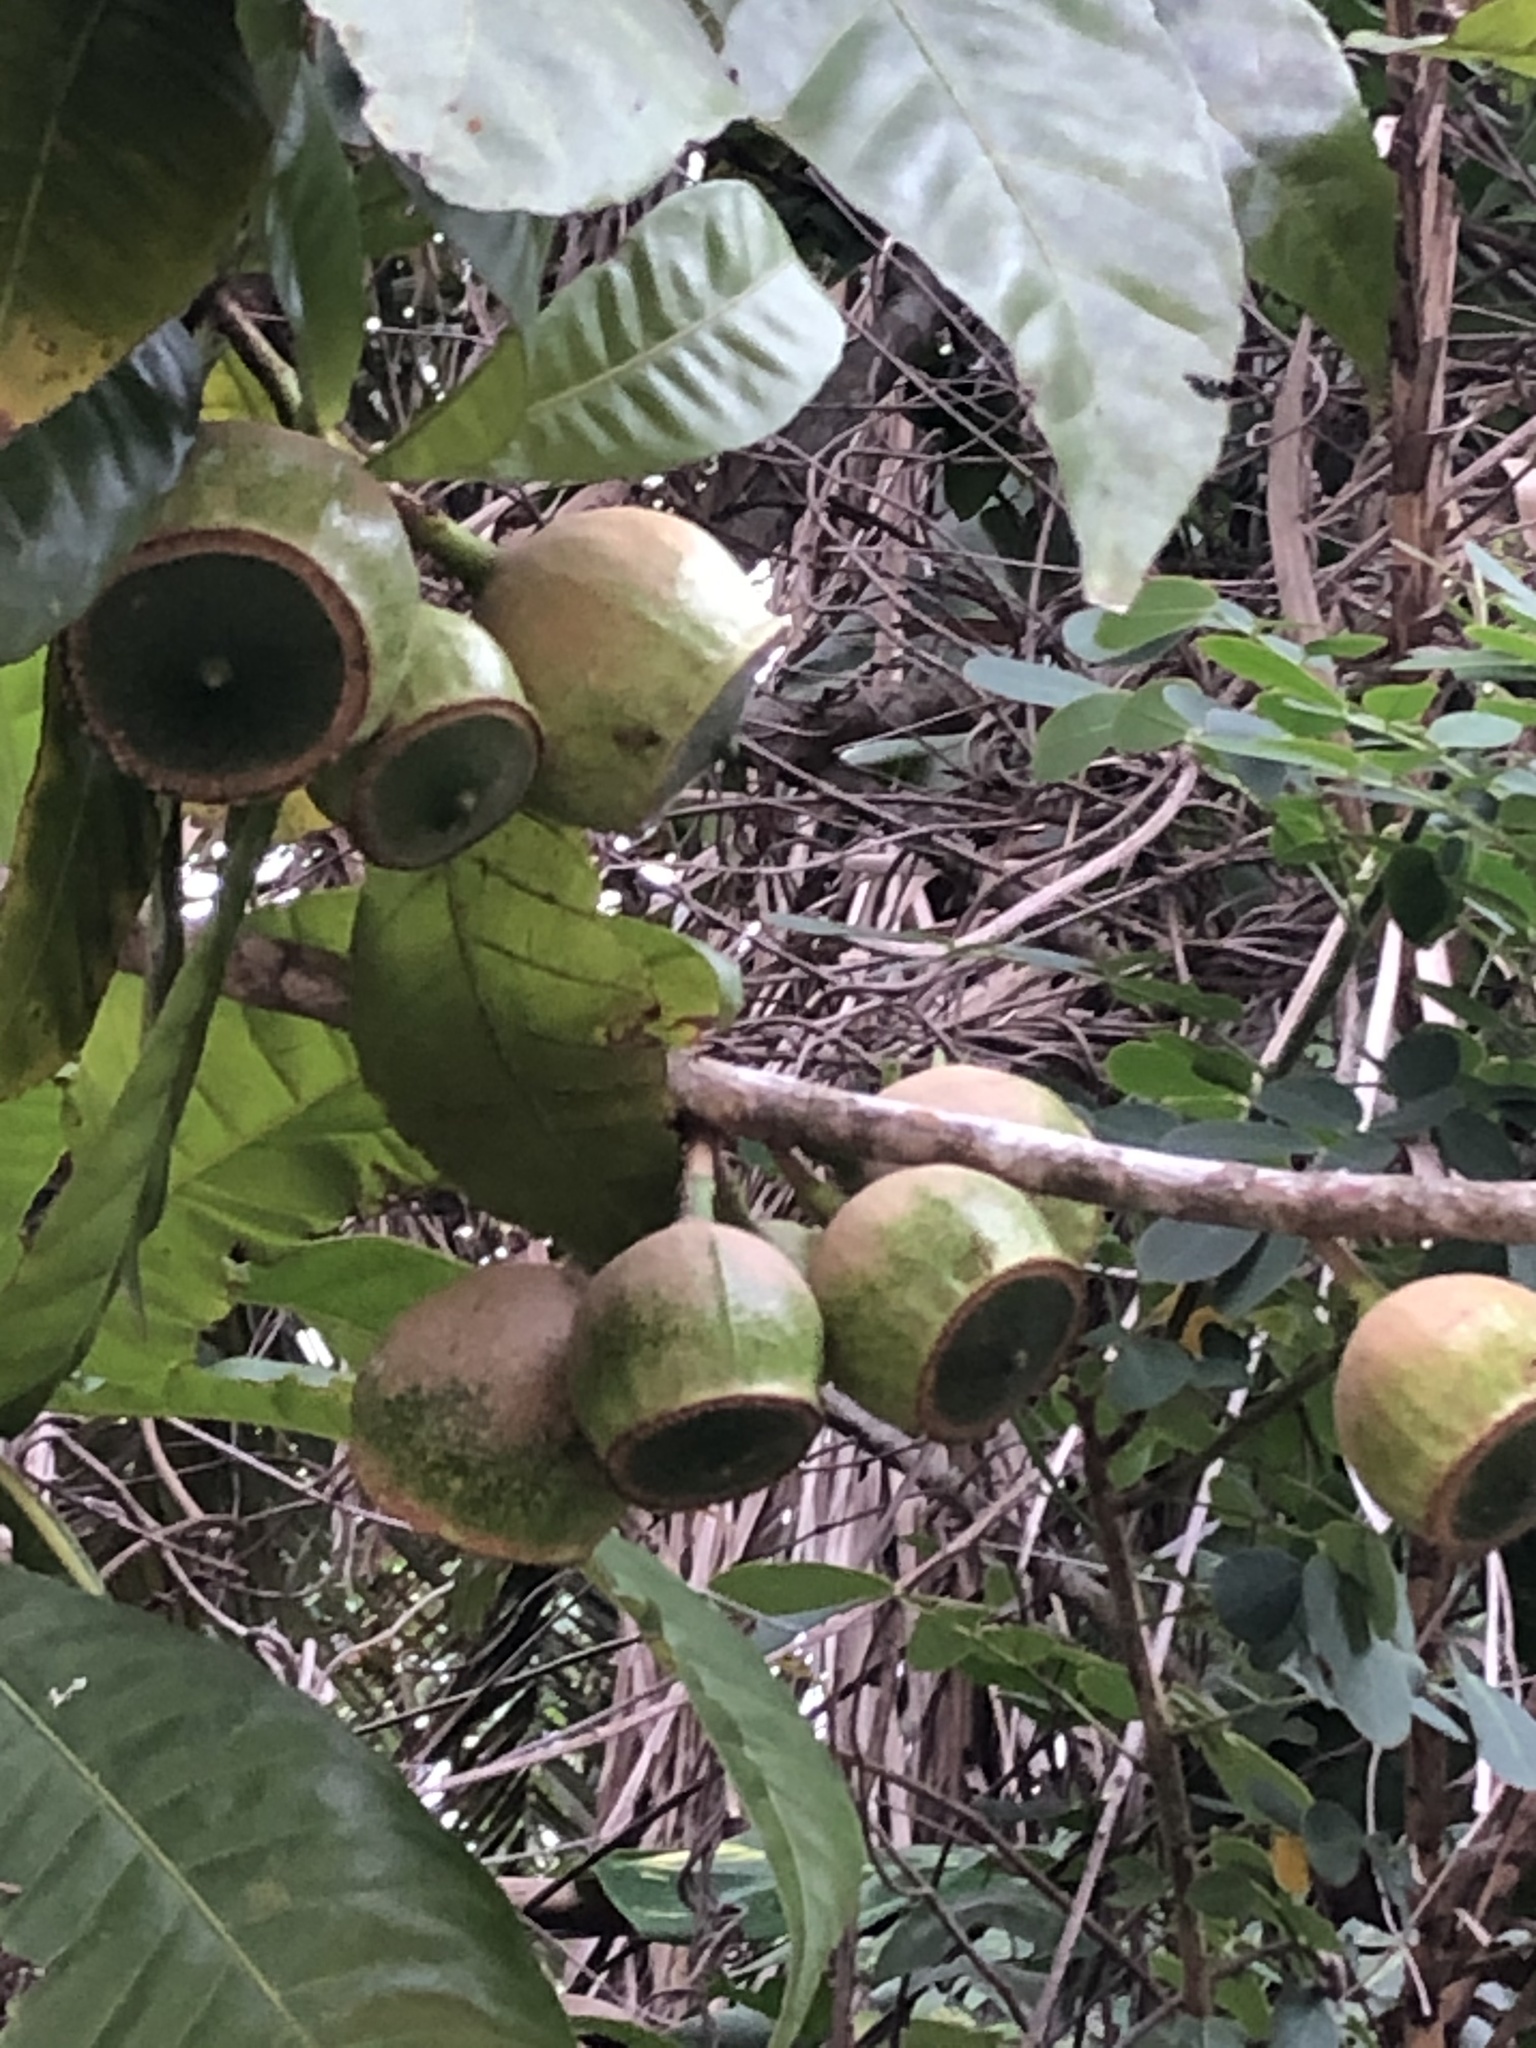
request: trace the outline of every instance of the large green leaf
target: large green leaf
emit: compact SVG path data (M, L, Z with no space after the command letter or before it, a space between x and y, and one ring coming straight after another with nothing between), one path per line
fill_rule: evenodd
M198 1332L219 1320L247 1290L237 1258L270 1259L329 1231L378 1200L390 1185L421 1180L425 1169L390 1127L384 1109L362 1084L348 1036L318 1023L222 1000L212 1016L203 1059L171 1151L168 1194L160 1224L139 1248L137 1296L117 1295L71 1392L95 1411L225 1414L238 1406L241 1419L299 1424L301 1408L313 1427L340 1416L327 1381L296 1368L275 1383L244 1370L218 1382L196 1363ZM111 989L83 1056L72 1098L89 1134L104 1126L134 1067L139 991L126 976Z
M9 1278L21 1256L21 1229L34 1201L55 1168L65 1148L60 1116L60 1092L51 1082L0 1105L0 1287Z
M322 1366L268 1357L239 1356L200 1364L181 1359L160 1363L131 1380L106 1380L84 1371L63 1382L47 1399L51 1411L79 1416L172 1418L244 1424L344 1441L351 1433L352 1376Z
M0 670L0 870L8 864L24 796L33 773L40 744L45 654L41 649L29 659Z
M336 133L315 66L306 58L298 64L275 144L266 205L266 233L273 280L291 323L301 386L314 423L331 427L346 415L363 348L366 308L364 256L359 207L352 171Z
M1223 161L1252 272L1311 312L1350 352L1363 372L1378 385L1385 376L1388 322L1394 293L1395 182L1375 146L1351 73L1335 35L1310 0L1152 0L1159 18L1182 54L1221 131Z
M151 881L160 828L154 798L122 774L78 726L65 701L60 665L53 661L46 693L42 743L16 832L11 873L0 896L0 1099L15 1095L53 1074L80 1050Z
M738 0L726 29L725 58L759 113L851 199L914 249L1011 346L1059 465L1092 597L1124 605L1218 451L1225 417L1208 385L1228 376L1240 331L1241 253L1218 160L1215 129L1184 64L1142 0L772 0Z
M395 1771L325 1712L231 1648L17 1569L0 1567L0 1838L5 1877L0 1939L44 1971L10 2015L7 2048L396 2048L572 2048L573 2037L516 1916L492 1880L408 1791Z
M686 1586L653 1555L613 1533L600 1544L593 1561L603 1580L665 1651L741 1798L772 1865L790 1934L790 1954L772 2038L773 2048L789 2048L814 2001L828 1958L858 1910L863 1860L862 1831L842 1774L824 1746L817 1740L788 1688L770 1675L760 1656L712 1603Z
M374 463L379 473L395 478L472 475L570 481L651 474L755 441L783 426L815 395L838 361L845 338L841 318L800 261L776 216L753 186L723 179L677 194L648 214L612 261L590 268L552 298L526 337L513 333L455 393Z
M49 417L0 447L0 558L7 566L0 583L0 661L14 661L37 648L86 609L117 560L135 543L160 498L175 482L195 436L203 377L202 353L180 322L170 322L141 344L127 360Z
M0 1434L13 1433L84 1359L140 1245L154 1228L164 1202L173 1139L195 1077L223 973L271 826L272 806L237 814L218 905L205 938L182 965L125 1084L101 1125L73 1147L71 1174L47 1211L31 1246L0 1293Z
M483 1208L559 1239L580 1258L597 1261L670 1220L680 1155L668 1118L664 1054L716 1021L723 1001L719 978L707 954L665 930L597 912L599 878L582 834L522 815L457 860L417 873L370 871L353 938L353 1034L364 1076L383 1099L400 1131Z
M93 383L154 328L181 310L212 275L243 210L266 146L267 132L228 0L10 0L0 13L0 440Z
M327 0L313 10L329 20L367 89L366 116L378 139L409 160L446 200L490 213L520 209L557 216L628 198L662 177L686 143L711 137L738 110L739 99L684 0L519 0L515 7L482 6L475 0L438 0L426 32L417 0Z
M458 1281L466 1271L465 1263L411 1242L374 1234L310 1243L251 1269L245 1292L251 1300L293 1311L316 1329L337 1355L359 1366L374 1351L393 1322L409 1307Z

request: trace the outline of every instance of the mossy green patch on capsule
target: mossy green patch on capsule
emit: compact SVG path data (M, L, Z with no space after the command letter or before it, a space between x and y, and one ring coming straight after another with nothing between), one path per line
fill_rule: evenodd
M913 1073L881 1090L881 1099L1085 1138L1093 1135L1084 1120L1054 1091L1031 1078L998 1069L958 1062L939 1064ZM1037 1195L1030 1197L1069 1258L1084 1260L1092 1254L1104 1230L1104 1215L1096 1206L1062 1197ZM892 1170L877 1160L868 1169L871 1178Z
M542 723L546 748L529 798L533 807L558 820L603 830L636 831L705 767L733 733L766 652L783 630L753 583L716 539L692 522L642 506L618 506L558 516L545 528L509 541L476 602L474 615L506 650Z
M803 1454L820 1423L821 1318L809 1286L784 1254L752 1232L691 1217L640 1240L598 1273L583 1305L577 1334L573 1397L578 1418L621 1494L659 1508L691 1507L740 1496L781 1477Z
M1077 1324L1083 1280L1030 1199L992 1176L960 1166L895 1169L876 1178L841 1209L812 1248L810 1272L826 1325L829 1373L836 1383L871 1412L907 1431L960 1441L986 1435L1022 1400L1048 1382Z
M1429 1276L1393 1291L1367 1310L1345 1347L1334 1389L1334 1414L1340 1449L1374 1499L1404 1527L1452 1550L1483 1550L1502 1544L1536 1522L1536 1293L1495 1275L1455 1273Z
M378 1506L423 1531L485 1554L531 1562L578 1562L618 1520L624 1508L573 1420L568 1381L571 1338L581 1294L581 1283L564 1269L509 1263L471 1269L462 1280L404 1312L359 1375L353 1403L352 1461L359 1481Z

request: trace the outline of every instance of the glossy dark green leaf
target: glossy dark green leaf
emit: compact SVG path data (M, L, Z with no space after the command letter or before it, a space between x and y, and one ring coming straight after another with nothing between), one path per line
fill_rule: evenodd
M203 377L202 353L179 321L161 328L97 383L7 444L0 433L0 585L0 662L13 662L34 651L87 608L114 565L136 542L163 494L175 483L196 432Z
M1211 1594L1217 1617L1228 1631L1245 1644L1260 1645L1276 1639L1289 1628L1300 1612L1302 1596L1302 1566L1292 1555L1275 1547L1261 1545L1229 1553L1219 1564L1211 1581Z
M0 870L8 865L24 797L35 767L41 736L45 652L41 649L29 659L0 670Z
M1523 1178L1525 1171L1520 1155L1496 1120L1468 1107L1458 1107L1436 1122L1433 1134L1443 1162L1452 1172L1469 1179L1505 1181Z
M149 887L161 829L155 800L142 787L126 778L80 729L65 701L57 661L50 664L41 747L17 828L9 877L0 893L0 1099L18 1094L53 1075L80 1050Z
M1455 927L1460 907L1460 893L1449 884L1433 849L1419 841L1396 847L1388 863L1382 885L1388 908L1411 945L1429 945Z
M588 269L552 297L526 335L511 332L478 370L373 462L379 475L407 479L442 475L568 481L641 476L749 444L784 426L819 390L841 357L843 320L798 257L778 218L753 186L721 179L676 194L644 217L612 260Z
M1467 1035L1447 1026L1419 1026L1399 1040L1388 1053L1383 1065L1383 1077L1394 1095L1402 1102L1428 1097L1453 1087L1461 1073Z
M334 128L315 66L306 58L299 63L274 146L266 200L266 234L273 281L293 329L295 352L303 393L316 424L329 428L345 417L363 348L366 307L362 230L352 172Z
M665 1052L692 1040L718 1018L724 1000L719 976L702 950L660 928L598 913L599 878L582 834L521 815L457 860L417 873L369 872L354 936L354 1036L364 1077L387 1106L399 1130L478 1205L560 1241L584 1260L599 1261L671 1219L679 1156L666 1089Z
M772 2039L773 2048L789 2048L815 1996L828 1960L857 1911L864 1855L862 1830L841 1772L802 1715L791 1691L769 1673L761 1658L711 1602L691 1590L654 1556L613 1533L594 1554L597 1571L646 1632L662 1644L768 1853L790 1932L790 1956Z
M739 97L684 0L519 0L516 8L484 7L471 0L437 0L427 34L416 0L328 0L313 10L331 23L366 89L365 117L380 141L416 166L431 187L451 203L496 212L525 209L555 217L627 199L661 179L687 144L709 139L739 110Z
M411 1793L393 1766L350 1735L337 1719L230 1646L14 1568L0 1567L0 1823L7 1874L0 1939L44 1972L11 2008L7 2048L141 2048L174 2041L244 2048L571 2048L573 2037L520 1923L492 1880Z
M83 1362L140 1245L157 1223L163 1206L173 1140L194 1080L225 967L271 826L271 807L241 813L216 910L207 933L180 969L125 1086L100 1128L74 1148L71 1176L49 1207L33 1243L0 1293L0 1326L6 1337L0 1360L0 1433L11 1433L38 1410L52 1390Z
M216 271L238 224L266 151L267 131L237 28L233 0L132 0L10 0L0 15L0 440L98 381L157 326L181 312Z

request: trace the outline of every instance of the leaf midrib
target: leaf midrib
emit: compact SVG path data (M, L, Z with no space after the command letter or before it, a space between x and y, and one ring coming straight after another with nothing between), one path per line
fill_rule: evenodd
M85 1764L78 1752L70 1748L10 1681L0 1674L0 1699L6 1700L139 1847L146 1861L155 1866L173 1889L181 1894L189 1910L201 1919L276 2015L285 2022L299 2048L324 2048L320 2037L307 2029L292 2012L279 1991L235 1937L233 1931L123 1803Z

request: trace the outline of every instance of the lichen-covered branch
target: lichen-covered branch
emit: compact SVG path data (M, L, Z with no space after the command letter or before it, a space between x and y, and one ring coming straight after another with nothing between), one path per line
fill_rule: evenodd
M896 1102L688 1052L671 1058L668 1077L678 1110L696 1125L834 1162L873 1157L908 1166L944 1160L992 1172L1028 1192L1061 1194L1095 1202L1115 1212L1175 1217L1307 1238L1410 1242L1454 1238L1505 1244L1536 1243L1536 1182L1421 1181L1405 1175L1289 1171L1114 1145ZM326 949L251 935L237 947L224 988L235 999L345 1028L349 1006L348 962ZM144 951L137 942L125 952L123 965L142 972Z

